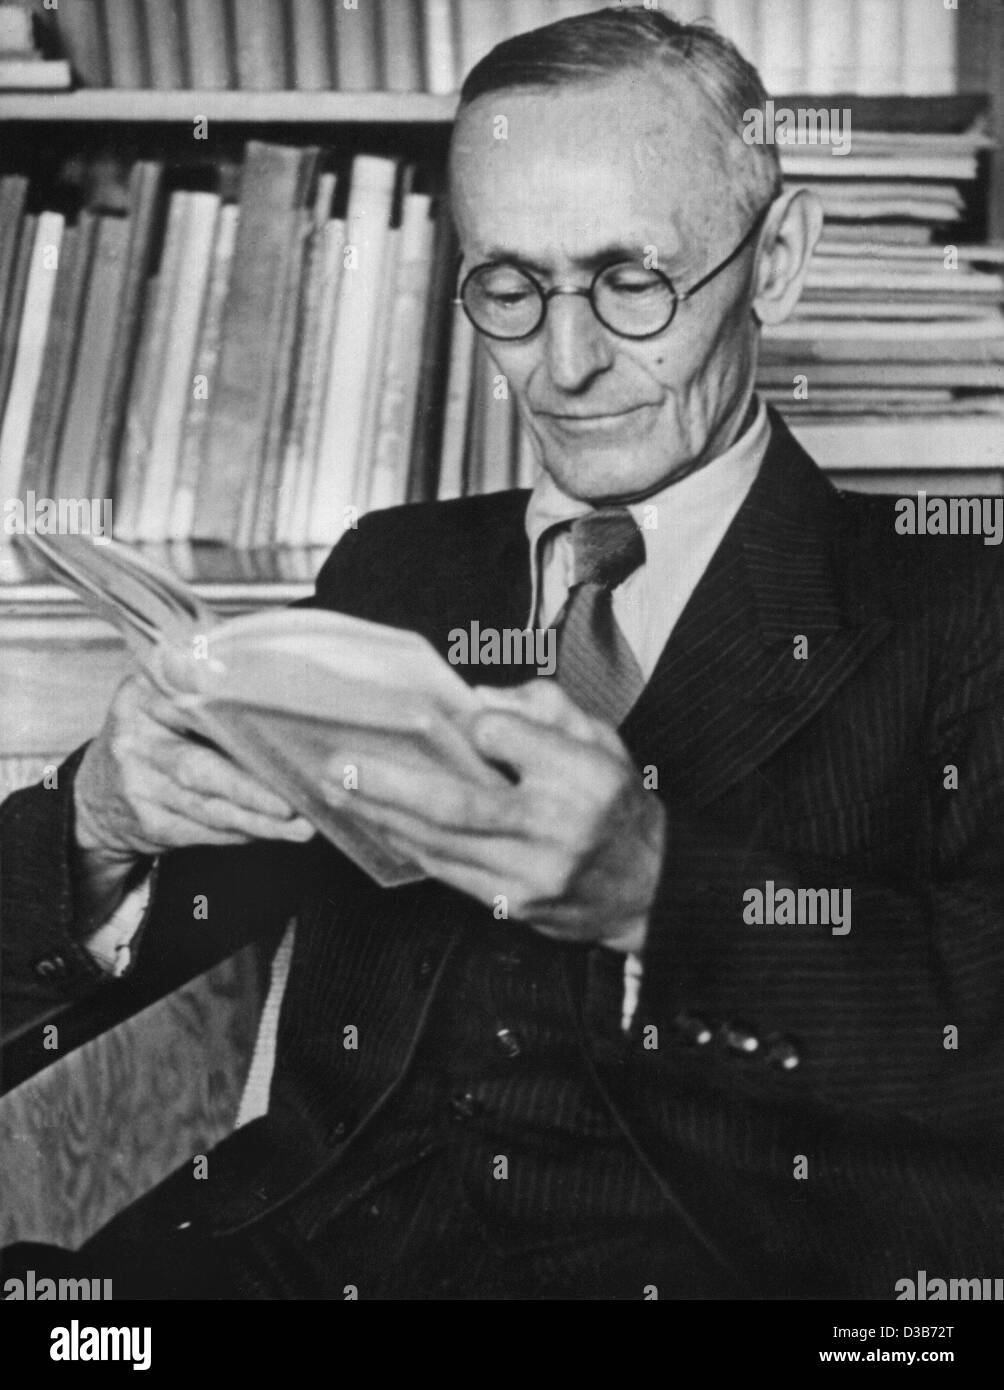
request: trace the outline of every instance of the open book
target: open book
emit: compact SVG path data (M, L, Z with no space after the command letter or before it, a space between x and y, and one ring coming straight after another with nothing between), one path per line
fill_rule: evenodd
M321 833L384 887L396 886L424 878L421 868L403 859L348 811L331 807L320 790L322 769L337 752L339 779L364 786L367 766L375 763L451 772L459 779L484 785L504 785L504 773L484 761L465 732L471 714L480 707L479 697L419 634L319 609L279 609L222 621L181 581L140 554L111 540L96 546L87 535L38 535L29 538L55 573L94 612L114 623L159 688L175 701L193 732L207 739L285 799ZM198 693L173 687L163 657L168 648L198 663Z

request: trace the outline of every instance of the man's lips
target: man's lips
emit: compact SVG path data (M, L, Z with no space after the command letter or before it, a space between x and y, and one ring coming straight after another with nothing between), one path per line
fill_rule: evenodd
M564 411L535 410L535 414L562 421L580 421L603 420L621 418L635 413L640 410L648 408L648 402L625 410L615 411L570 412Z
M554 427L572 432L581 432L615 430L630 422L644 412L655 408L649 403L645 403L625 410L605 412L598 411L580 412L536 410L535 415Z

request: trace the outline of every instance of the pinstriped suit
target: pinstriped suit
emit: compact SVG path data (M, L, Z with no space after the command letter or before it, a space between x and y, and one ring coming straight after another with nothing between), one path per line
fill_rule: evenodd
M668 850L646 947L641 995L629 1037L620 1034L621 958L602 949L556 948L539 969L564 985L584 1025L562 1074L528 1053L515 1062L511 1122L518 1125L550 1087L552 1112L579 1086L614 1109L634 1146L684 1213L741 1273L750 1295L894 1298L894 1282L918 1270L977 1278L1004 1273L1001 1165L1004 960L1004 598L998 552L975 541L896 536L889 500L837 495L774 415L771 443L759 477L672 634L650 682L620 731L639 767L656 768L669 819ZM452 979L477 952L505 954L489 911L435 883L382 893L325 845L310 846L179 852L165 860L137 972L187 949L193 891L209 894L215 935L241 940L299 910L300 929L281 1022L265 1164L253 1183L235 1179L212 1219L227 1228L302 1190L284 1211L306 1239L351 1195L345 1185L409 1092ZM316 603L421 631L445 654L453 627L522 627L531 597L521 492L371 515L334 550L319 578ZM5 960L8 987L44 996L31 963L59 952L68 963L66 989L92 988L94 973L73 943L66 847L70 826L66 776L58 793L27 790L4 804ZM767 885L851 889L852 930L838 937L823 926L750 926L743 918L744 892ZM528 670L474 668L483 683L520 682ZM343 1026L359 1027L359 1050L342 1048ZM958 767L958 789L945 788L947 765Z

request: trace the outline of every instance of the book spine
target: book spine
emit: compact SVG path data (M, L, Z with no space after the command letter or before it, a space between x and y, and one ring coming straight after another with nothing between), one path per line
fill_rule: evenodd
M25 477L31 479L38 495L44 495L52 488L76 356L97 233L97 218L85 211L80 216L76 227L67 229L63 239L63 254L45 357L26 450Z
M709 7L711 17L718 31L732 42L746 60L757 68L763 81L764 75L761 64L760 38L760 13L758 4L753 4L748 0L711 0Z
M161 213L163 166L159 161L139 161L134 167L130 182L130 235L125 278L115 338L117 347L110 366L105 398L102 407L101 428L95 450L94 481L95 495L104 495L112 486L121 444L125 413L139 332L145 282L151 271L157 221Z
M348 8L336 2L332 15L333 67L338 91L365 91L378 90L381 82L378 21L376 0L358 0L357 8Z
M233 43L228 22L228 9L224 0L182 0L186 39L188 85L195 91L227 90L235 85L232 65Z
M168 540L185 542L193 532L196 495L203 462L210 401L214 386L221 345L223 314L233 258L239 214L238 205L228 204L220 208L212 265L195 361L195 388L188 403L182 435L181 455L171 511Z
M149 86L151 79L146 57L143 22L139 0L105 0L104 13L110 81L111 86L122 89L142 89Z
M404 92L422 91L423 84L421 17L418 0L379 0L378 12L379 28L379 44L382 55L382 85L387 91Z
M432 261L434 231L431 197L410 193L405 200L401 234L401 264L390 332L390 347L377 427L373 472L368 500L368 510L405 503L408 471L421 360L422 334Z
M489 387L488 365L483 342L476 334L475 338L467 410L466 431L463 449L463 496L479 495L486 491L485 476L488 448L497 443L497 436L489 441L489 433L495 435L495 425L486 406Z
M25 4L13 3L0 4L0 52L27 56L34 52L30 12Z
M936 5L904 3L902 17L902 91L909 95L936 95L953 93L956 89L957 35L957 10Z
M293 0L290 13L294 87L302 91L328 90L332 88L330 19L329 7L324 0Z
M241 89L254 91L283 90L289 86L285 10L282 0L240 0L233 8L236 45L236 66L238 85Z
M309 504L310 459L307 453L307 438L309 415L318 365L320 335L327 289L326 240L337 184L337 176L329 171L319 176L306 243L302 281L299 287L291 398L288 422L283 441L275 525L275 541L280 545L301 543L296 520L298 502L305 492L304 510Z
M140 348L131 386L117 470L118 490L115 533L121 540L134 541L139 539L149 456L153 447L156 416L166 364L169 328L178 285L188 211L188 193L175 191L168 204L166 229L158 272L146 287Z
M441 501L462 497L465 493L466 474L465 446L476 337L473 326L464 314L458 313L454 320L448 375L448 382L439 469L439 478L436 495Z
M412 452L409 462L407 501L424 501L435 497L449 356L450 328L457 310L452 302L457 261L459 250L449 215L441 205L437 211L433 263L422 342L420 379L415 413Z
M390 349L390 330L400 274L401 228L392 228L388 233L384 254L384 263L377 319L372 352L372 367L366 385L366 404L361 431L355 487L361 510L365 508L372 489L379 410L387 387L388 354Z
M311 224L311 213L305 208L291 213L282 320L270 394L270 412L264 450L257 488L249 485L245 497L245 504L237 535L238 545L263 547L275 543L279 497L278 490L281 485L283 448L290 427L295 381L295 341L299 318L299 296L304 270L305 252Z
M70 63L77 81L83 86L100 88L109 86L110 72L102 0L61 0L56 16L62 51Z
M807 37L807 90L814 94L846 93L853 89L857 65L858 28L856 21L855 0L809 0L806 17Z
M859 94L887 95L901 91L901 67L900 62L902 22L902 10L898 0L857 0L858 54L858 67L854 89Z
M229 290L224 315L223 340L207 435L206 463L200 478L196 512L195 538L234 542L239 526L243 495L249 476L258 479L268 429L270 392L282 326L291 211L304 204L316 163L317 150L249 142L241 190L241 210Z
M930 418L911 420L851 420L814 423L792 418L791 428L803 446L816 456L827 459L828 467L858 471L870 469L949 469L953 460L961 460L966 469L1000 469L1004 450L1004 420L988 421L980 416L970 420L950 416L944 419Z
M928 496L1001 496L1004 492L1004 477L998 468L994 471L925 471L921 482L916 473L879 470L864 472L851 472L825 467L824 471L838 490L900 496L915 494L921 485Z
M283 444L275 528L276 544L292 544L292 522L299 479L306 466L304 447L312 380L317 368L318 338L321 324L325 269L325 222L318 222L317 208L307 241L302 282L298 299L295 361L293 373L293 392L288 429Z
M458 6L456 13L457 27L456 41L458 69L461 77L465 77L470 71L501 39L502 33L497 0L466 0Z
M34 214L27 214L23 219L7 297L4 320L0 326L0 419L6 410L7 400L13 369L37 231L38 219Z
M0 56L0 91L57 91L70 89L72 82L69 64L63 60L41 61L33 59L19 59Z
M93 495L92 482L102 403L113 357L116 350L115 331L124 282L130 225L128 218L116 216L101 217L80 341L79 355L67 412L56 475L56 485L60 496L81 498Z
M8 316L7 303L12 274L22 231L22 225L28 189L28 180L21 175L10 175L0 179L0 323L6 323Z
M188 404L199 385L193 381L192 371L208 281L220 201L216 194L189 193L172 313L167 327L163 373L146 470L138 532L140 541L163 542L169 538L171 509L180 453L183 427Z
M450 0L423 0L425 76L425 89L432 94L449 94L457 90L457 66Z
M182 23L178 0L142 0L146 27L148 63L152 88L159 90L177 90L185 87L185 59L182 34Z
M340 218L326 224L322 236L323 273L320 289L320 307L316 348L306 365L309 375L307 397L303 418L303 441L299 448L300 465L292 479L293 487L289 518L284 534L286 543L305 546L309 543L311 509L318 476L323 464L320 456L324 406L329 366L332 356L346 237L346 222Z
M803 0L760 0L760 15L761 25L760 46L762 62L761 74L768 90L782 95L800 92L806 90L805 34L803 30L804 10Z
M315 482L310 535L311 544L332 544L338 537L348 506L361 507L356 473L363 430L368 377L374 366L372 354L383 288L382 280L396 174L395 161L371 156L359 156L353 161L347 215L347 240L323 419L320 453L322 464Z
M18 495L25 459L26 446L41 373L57 277L65 220L61 214L44 211L39 218L32 253L20 330L7 405L0 431L0 500Z

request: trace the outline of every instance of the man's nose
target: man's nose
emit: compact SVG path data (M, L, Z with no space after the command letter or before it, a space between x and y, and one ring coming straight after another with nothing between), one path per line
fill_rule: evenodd
M608 369L613 362L614 348L609 334L595 317L588 299L584 294L556 294L550 299L544 327L544 353L549 376L556 387L567 392L579 391L587 387L595 376Z

